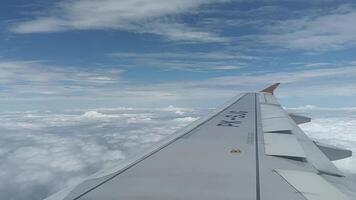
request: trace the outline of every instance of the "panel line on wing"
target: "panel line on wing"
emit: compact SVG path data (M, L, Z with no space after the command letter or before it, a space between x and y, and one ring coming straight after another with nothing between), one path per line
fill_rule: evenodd
M259 103L258 105L257 96L258 95L256 92L255 97L255 142L256 160L256 199L259 200L260 200L260 170L259 161L260 163L259 156L259 152L258 131L258 110L257 110Z

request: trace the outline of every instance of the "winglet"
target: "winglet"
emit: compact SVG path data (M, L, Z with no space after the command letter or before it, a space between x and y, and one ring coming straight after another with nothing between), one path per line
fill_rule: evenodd
M280 83L276 83L262 90L261 92L265 92L269 93L273 95L274 94L274 90L280 85Z

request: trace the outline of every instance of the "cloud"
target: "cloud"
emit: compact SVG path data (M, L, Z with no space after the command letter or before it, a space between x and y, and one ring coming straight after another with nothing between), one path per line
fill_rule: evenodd
M100 118L115 117L119 117L115 115L110 115L99 113L101 112L93 111L89 111L85 112L82 116L82 117L87 118Z
M77 110L61 112L44 112L34 111L30 112L0 113L0 157L1 161L0 170L0 198L5 199L32 200L41 199L67 186L78 182L87 176L99 170L111 167L141 150L152 145L177 130L207 113L207 109L198 110L190 108L184 108L173 106L155 108L113 108L86 110ZM317 110L304 110L304 108L316 108L312 106L304 106L300 110L296 108L292 111L313 117L313 121L301 127L313 138L323 142L355 150L356 142L355 111L349 112L342 110L334 111L331 115L327 107L325 111ZM355 157L336 162L337 166L348 173L356 173ZM17 127L17 123L31 122L37 129ZM82 116L89 113L101 116L118 116L116 117L101 117L87 118ZM176 111L185 111L180 114ZM13 128L9 127L11 121Z
M0 82L3 86L1 89L7 93L6 97L17 96L24 96L59 95L70 94L76 96L84 93L88 90L95 88L101 88L105 86L120 84L122 70L114 69L108 69L102 70L98 68L83 70L83 68L71 67L65 67L49 65L42 61L8 61L0 60Z
M318 108L309 106L305 106L300 109L296 108L293 109L293 112L298 112L308 116L312 117L312 122L301 125L301 127L310 137L315 139L321 142L326 143L348 149L352 150L354 153L353 157L337 161L334 162L339 168L349 173L356 174L356 158L355 154L356 150L356 110L353 108L347 109L349 108L334 109L336 108Z
M349 96L355 96L356 86L353 80L356 78L356 66L348 66L346 67L340 67L312 69L305 69L294 71L272 72L258 74L244 74L236 76L227 76L211 78L203 80L198 80L179 82L170 82L146 86L146 88L151 87L165 91L175 91L182 95L175 95L187 98L188 97L193 95L202 99L207 98L213 98L220 97L221 99L230 97L239 92L255 90L275 82L281 82L282 86L278 91L278 97L289 97L322 96Z
M197 29L186 25L174 19L177 15L195 10L203 5L213 3L222 2L225 0L210 0L206 1L200 0L181 0L177 1L169 0L154 0L150 1L140 0L125 1L109 0L80 0L78 1L68 1L56 3L53 8L30 20L13 25L10 30L15 33L33 33L54 32L74 30L109 30L107 29L132 31L142 33L150 33L164 36L171 40L176 40L208 42L223 42L228 39L221 37L214 33Z
M188 112L191 112L192 110L193 109L185 108L177 107L170 105L167 107L161 109L164 111L170 111L174 112L174 113L179 115L183 115ZM156 110L158 109L153 109Z
M233 43L237 43L241 50L264 53L269 52L273 52L277 53L284 52L290 52L290 50L298 50L303 53L314 54L319 54L325 52L355 47L356 41L356 37L354 33L356 29L352 20L356 17L356 11L354 3L341 2L337 3L332 1L311 1L303 2L309 6L299 7L294 7L295 2L286 4L279 1L268 1L260 2L250 9L239 9L237 12L235 7L223 11L219 9L208 10L206 17L201 19L202 23L209 27L222 30L243 30L234 32L236 36L232 37ZM293 51L294 54L298 54L298 51Z
M166 37L171 40L176 41L181 41L202 42L227 42L231 41L228 38L220 36L218 34L202 30L200 30L197 28L190 27L182 23L172 22L156 22L152 23L141 24L132 29L142 33L150 33L160 35Z
M6 98L2 99L2 107L10 106L14 104L13 98L18 102L16 107L28 105L27 109L54 109L59 107L74 108L85 108L105 106L137 106L150 104L158 106L165 106L169 102L189 106L194 102L199 103L203 106L209 106L216 105L216 102L222 102L240 92L257 90L277 81L283 83L277 95L282 98L291 97L306 97L311 96L328 97L332 96L349 97L355 96L356 85L353 81L356 77L356 67L352 64L342 64L325 68L314 67L310 69L305 67L294 71L287 70L278 72L254 72L250 74L240 74L232 76L220 76L196 80L174 81L161 81L157 83L135 83L126 80L122 70L112 69L88 68L84 71L77 67L61 67L48 65L42 62L28 61L0 61L0 80L2 84L0 96ZM136 61L136 56L146 58L147 54L124 54ZM230 54L215 54L216 59L229 59ZM184 54L166 54L170 57L184 60ZM17 124L22 127L31 127L31 124ZM160 56L153 54L153 59ZM197 54L197 56L203 56L208 54Z
M256 36L263 42L270 45L279 45L285 48L296 49L311 51L327 51L341 49L354 46L356 45L356 38L355 34L356 29L354 25L354 20L356 17L356 11L353 7L347 6L341 6L333 10L322 13L318 12L296 19L291 19L272 23L264 26L264 30L266 33L260 36Z
M171 106L158 108L121 108L86 110L80 110L60 112L44 112L34 111L30 112L0 113L0 180L0 199L35 200L42 199L66 186L77 183L84 178L102 169L109 168L139 151L150 146L195 119L202 113L190 108L181 108ZM17 126L21 123L31 124L37 128ZM180 113L176 111L185 111Z
M127 65L135 67L144 65L146 67L150 67L168 69L173 70L196 71L213 71L218 70L222 71L227 70L234 70L239 69L245 67L247 62L255 60L259 60L259 58L252 56L246 55L241 53L229 51L213 51L209 52L170 52L148 53L125 53L121 52L111 53L107 55L110 57L119 60Z
M176 122L188 122L186 123L192 122L197 120L199 118L189 117L185 117L181 118L177 118L173 120Z
M313 105L305 105L303 106L291 108L285 108L289 110L304 111L339 111L348 112L348 111L352 112L356 112L356 107L332 107L334 108L328 107L321 107Z
M47 65L44 61L8 61L0 60L0 82L4 84L9 84L13 83L17 81L22 81L32 83L39 83L37 84L52 82L61 81L65 82L88 83L111 83L119 80L119 75L123 70L110 70L106 71L96 70L87 71L85 70L72 67L64 67ZM111 72L114 75L110 75Z

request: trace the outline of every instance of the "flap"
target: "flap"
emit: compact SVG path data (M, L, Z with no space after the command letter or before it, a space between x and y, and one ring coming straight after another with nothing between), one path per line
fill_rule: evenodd
M289 131L293 130L293 127L291 123L290 123L288 118L284 117L279 117L275 118L272 118L262 119L262 123L263 131L266 132L274 132Z
M281 156L288 157L305 158L306 156L304 151L297 139L294 135L290 134L269 133L264 133L265 153L268 155Z
M261 104L261 115L263 119L270 118L282 117L286 117L287 115L283 109L282 107L274 105L266 104Z
M283 170L277 169L279 170L275 170L281 177L299 192L308 200L350 200L348 197L332 185L319 175L314 173L302 171L288 170Z

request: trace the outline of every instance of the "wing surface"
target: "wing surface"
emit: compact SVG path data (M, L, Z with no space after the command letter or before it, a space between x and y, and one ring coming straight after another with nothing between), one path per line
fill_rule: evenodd
M283 109L273 94L274 89L279 85L275 84L258 93L247 93L239 95L234 99L212 113L177 132L162 142L112 169L95 174L78 185L55 194L46 200L122 200L179 200L183 199L206 200L234 200L238 199L249 200L341 200L355 199L356 194L347 178L335 166L323 152L297 125L302 120L297 120ZM334 157L342 158L334 153Z

